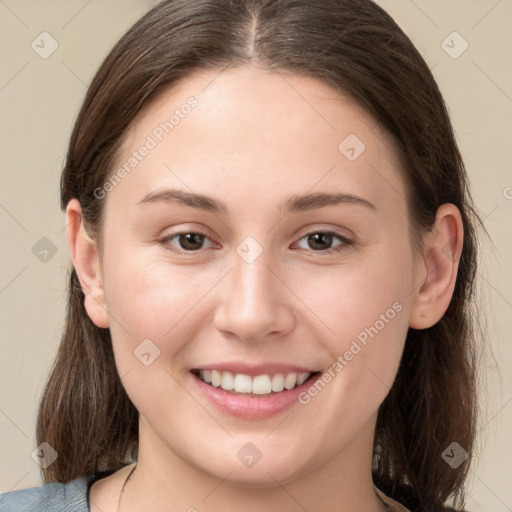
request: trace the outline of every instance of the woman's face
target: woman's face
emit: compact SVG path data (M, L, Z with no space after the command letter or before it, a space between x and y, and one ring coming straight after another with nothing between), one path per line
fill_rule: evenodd
M179 460L197 469L241 485L276 485L315 471L324 471L343 460L370 460L377 410L391 387L399 365L419 276L410 241L405 186L390 142L373 119L349 99L315 79L245 67L196 74L162 95L142 112L123 147L116 166L116 177L95 193L105 201L104 245L100 259L106 306L118 370L130 398L140 413L140 456L166 462ZM231 376L224 372L210 374L214 384L229 387L231 381L257 394L243 394L204 383L196 373L197 369L230 370ZM269 389L295 386L293 373L314 375L297 388L268 394Z

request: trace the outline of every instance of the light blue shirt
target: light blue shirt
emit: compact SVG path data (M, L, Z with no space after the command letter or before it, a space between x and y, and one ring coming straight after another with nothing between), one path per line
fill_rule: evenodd
M94 475L88 475L66 483L51 483L38 487L18 490L0 494L0 512L90 512L88 497L89 488L95 480Z

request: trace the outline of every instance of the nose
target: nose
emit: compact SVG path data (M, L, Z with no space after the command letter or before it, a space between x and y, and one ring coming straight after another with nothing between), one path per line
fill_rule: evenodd
M271 265L270 257L269 258L265 250L254 262L248 262L235 253L231 270L223 280L223 284L219 291L220 296L214 319L214 323L217 329L227 336L247 342L256 342L273 340L282 336L293 329L295 318L293 314L293 305L294 293L287 287L285 275L281 275L276 265Z

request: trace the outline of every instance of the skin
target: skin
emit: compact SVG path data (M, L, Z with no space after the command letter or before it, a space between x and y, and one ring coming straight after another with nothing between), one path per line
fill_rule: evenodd
M439 209L434 230L424 235L423 253L414 254L410 237L405 183L389 137L362 108L314 78L269 72L250 65L239 68L197 73L159 96L140 113L116 163L122 165L156 127L193 95L199 103L104 199L105 222L101 247L85 232L78 200L71 200L66 210L71 256L86 295L85 306L94 324L111 330L117 367L128 395L140 412L140 444L138 465L122 496L121 510L253 511L381 511L384 507L375 494L371 478L371 459L377 412L396 375L409 325L421 330L435 324L445 312L453 292L463 236L459 210L448 203ZM402 309L306 406L298 403L271 418L252 420L230 416L209 403L191 382L190 369L221 361L244 360L253 364L274 361L327 371L363 329L372 326L396 302ZM208 195L226 202L228 214L215 214L163 201L136 206L146 194L167 187ZM340 204L285 214L278 206L291 195L335 191L356 195L374 204L375 210L361 204ZM91 511L114 511L129 466L91 486ZM149 366L142 365L132 352L147 337L158 346L161 355ZM337 148L349 134L355 134L367 147L352 163ZM195 252L177 238L161 242L165 235L198 230L208 234ZM247 236L253 236L263 251L253 263L247 263L235 250ZM236 454L249 441L263 454L251 469L242 464ZM321 230L336 231L353 242L347 245L334 236L320 247L306 237Z

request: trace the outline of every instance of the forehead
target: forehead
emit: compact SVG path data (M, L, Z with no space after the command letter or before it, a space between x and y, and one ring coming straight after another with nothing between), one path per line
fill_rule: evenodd
M249 66L219 70L200 71L184 79L161 93L140 112L125 140L116 163L116 170L124 165L129 171L129 176L111 194L112 198L123 193L134 200L158 188L170 187L202 193L229 194L235 200L254 205L274 199L281 204L283 197L316 189L324 191L334 188L341 191L365 196L368 200L378 203L387 195L391 201L404 200L405 192L392 140L374 119L355 102L320 80L281 71L268 71ZM146 146L143 157L133 155Z

